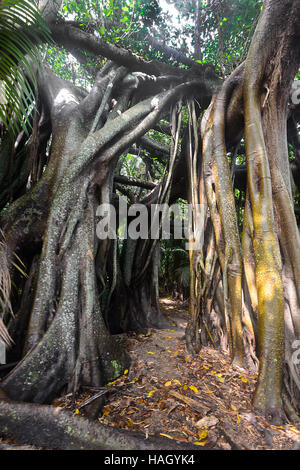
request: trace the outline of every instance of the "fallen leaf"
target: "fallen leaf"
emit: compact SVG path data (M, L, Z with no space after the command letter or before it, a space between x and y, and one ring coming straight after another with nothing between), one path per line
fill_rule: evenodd
M195 394L199 393L198 389L193 385L189 386L189 388L193 391L195 392L193 393L197 393Z
M169 435L164 433L160 433L161 436L166 437L170 439L174 439L175 438Z
M179 386L183 386L182 385L177 379L173 379L173 382L179 385Z
M212 427L219 423L219 419L214 416L210 415L212 416L207 416L201 419L196 423L196 427L201 427L199 428L205 427L210 428L208 427Z
M109 415L111 410L110 409L109 407L104 407L103 410L103 414L102 412L103 416Z
M198 435L199 435L200 440L202 441L208 437L208 435L206 431L199 431Z
M250 381L245 377L241 377L240 379L243 383L247 383Z

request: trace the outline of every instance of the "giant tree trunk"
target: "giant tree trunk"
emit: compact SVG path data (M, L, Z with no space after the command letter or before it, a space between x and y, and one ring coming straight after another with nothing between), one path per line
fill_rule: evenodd
M227 335L233 361L239 365L256 363L255 354L259 359L259 378L254 400L255 408L275 422L284 420L284 410L290 418L295 416L293 410L299 411L300 378L299 367L292 361L293 343L299 336L300 302L300 240L293 206L287 140L287 120L289 116L289 100L291 87L300 64L299 29L300 21L298 1L279 2L274 0L266 0L264 7L245 63L226 80L221 90L214 98L202 122L203 148L203 161L201 169L196 176L200 185L200 202L209 206L215 236L206 230L204 248L192 256L194 269L194 289L191 301L193 320L188 329L191 350L197 351L201 338L194 333L201 323L205 341L215 341L219 345ZM240 243L232 180L227 153L241 138L241 121L236 121L241 108L243 110L245 139L247 159L247 185L243 235ZM216 249L217 260L213 260L214 245ZM198 256L201 263L194 263Z

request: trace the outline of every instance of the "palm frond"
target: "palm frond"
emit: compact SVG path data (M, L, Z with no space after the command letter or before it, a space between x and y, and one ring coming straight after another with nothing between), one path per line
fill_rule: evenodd
M49 28L37 8L33 0L8 0L0 3L0 81L1 85L0 92L0 118L6 128L11 130L16 133L22 127L26 132L29 115L28 110L34 99L34 92L36 85L36 77L34 69L40 69L41 65L37 47L45 41L51 41Z

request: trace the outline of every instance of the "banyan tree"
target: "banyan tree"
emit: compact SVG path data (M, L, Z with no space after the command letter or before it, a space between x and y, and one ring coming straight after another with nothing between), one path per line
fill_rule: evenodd
M300 189L299 101L295 86L300 60L300 0L265 0L244 59L228 73L223 53L219 68L199 59L205 38L201 30L205 8L213 8L214 2L194 1L194 57L186 55L152 37L150 28L133 34L135 47L147 40L147 47L161 51L162 60L145 57L102 37L103 30L114 26L115 21L107 19L102 5L97 21L86 22L60 15L61 4L49 1L41 10L48 29L47 34L34 34L36 23L14 25L31 42L34 53L27 55L30 71L23 72L34 93L18 93L24 108L22 128L8 128L16 117L13 108L5 108L8 117L1 127L0 253L1 261L1 339L7 343L9 362L16 364L1 381L0 434L43 446L50 443L55 448L116 448L170 447L171 443L146 443L142 438L106 428L85 419L58 413L48 404L63 391L77 395L84 386L97 388L115 379L129 366L129 359L114 337L114 333L167 326L167 320L160 314L158 302L159 240L155 238L118 240L115 236L105 238L98 234L99 206L109 204L119 210L121 194L125 197L127 211L135 203L142 205L150 217L151 208L185 199L194 212L192 232L202 241L190 249L190 319L186 333L187 349L195 355L207 344L230 351L234 366L260 371L252 406L275 424L300 418L300 373L298 355L300 335L300 241L295 202ZM93 81L90 87L85 88L60 76L47 64L34 60L38 45L47 41L70 54L87 69ZM156 161L164 167L161 181L131 179L121 174L123 158L129 153L143 159L150 174ZM0 55L11 59L10 67L16 70L27 50L24 38L18 55L2 41ZM153 129L169 137L163 143L150 137ZM233 11L236 1L219 2ZM94 416L101 406L99 401L89 413ZM138 195L131 193L132 186L140 188Z

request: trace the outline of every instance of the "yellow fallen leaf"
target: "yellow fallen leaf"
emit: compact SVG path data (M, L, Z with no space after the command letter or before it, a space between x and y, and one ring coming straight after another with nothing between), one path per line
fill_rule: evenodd
M127 368L124 372L124 375L127 375L129 371L128 370Z
M149 392L148 395L149 397L153 397L152 396L156 391L157 393L157 390L153 390Z
M75 412L75 414L79 414L79 409L76 409Z
M189 388L197 394L199 392L197 388L193 385L189 386Z
M166 387L168 387L172 385L172 381L168 381L163 385Z
M197 441L192 444L200 446L205 446L206 445L206 441L202 441L202 442Z
M148 351L148 354L154 355L155 353L151 351Z
M183 387L183 390L187 390L188 388L187 384L186 386L185 384Z
M170 439L174 439L175 438L169 435L164 433L160 433L160 435L166 437Z
M173 379L173 382L179 385L179 386L183 386L182 385L177 379Z
M213 370L211 370L211 374L216 374L217 372Z
M199 438L201 441L202 441L208 437L208 436L207 432L203 430L204 431L200 431L198 432Z
M241 381L244 383L248 383L249 382L247 378L245 377L241 377Z
M172 336L169 336L166 338L171 339L172 339Z

